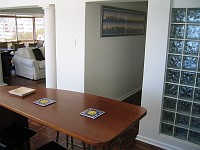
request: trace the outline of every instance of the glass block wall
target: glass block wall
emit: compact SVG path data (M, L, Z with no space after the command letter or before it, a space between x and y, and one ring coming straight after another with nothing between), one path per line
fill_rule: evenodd
M165 77L164 91L163 95L162 114L161 120L160 131L163 134L200 145L200 8L173 8L171 14L168 48L167 57Z

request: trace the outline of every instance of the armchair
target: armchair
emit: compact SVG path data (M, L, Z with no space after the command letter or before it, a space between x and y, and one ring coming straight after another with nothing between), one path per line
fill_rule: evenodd
M15 66L16 75L17 75L34 80L36 80L40 79L45 78L45 60L40 61L36 60L35 56L34 55L32 50L36 48L34 47L29 47L27 48L20 48L16 51L14 56L12 60L12 62ZM40 49L44 57L44 47L40 48Z

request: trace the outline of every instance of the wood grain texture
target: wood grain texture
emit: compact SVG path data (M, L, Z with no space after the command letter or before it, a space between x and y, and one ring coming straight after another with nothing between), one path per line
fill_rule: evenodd
M30 119L66 134L86 143L97 146L102 146L106 145L111 141L115 140L119 136L124 133L137 123L146 113L146 109L139 106L121 102L106 98L93 95L63 90L48 89L40 87L34 87L36 90L34 94L31 94L22 98L9 94L8 91L19 87L17 86L6 86L4 87L0 87L0 105L6 108L22 115ZM107 112L103 115L95 120L81 116L79 113L88 108L94 108ZM56 103L48 106L47 107L43 107L33 104L34 101L45 97L50 98L56 100Z
M32 138L31 139L31 150L34 150L52 140L56 140L56 130L55 130L43 125L31 120L29 120L29 127L38 133ZM122 137L122 150L163 150L163 149L140 141L134 140L138 133L138 124L132 128L125 133ZM16 86L14 85L21 86L30 86L32 87L37 86L41 87L41 85L45 85L45 80L43 79L35 81L16 76L13 71L11 78L6 82L11 86ZM141 101L141 91L139 91L126 99L122 102L127 102L133 104L140 105ZM66 145L66 135L62 133L60 133L59 144L60 144L65 147ZM118 150L118 143L115 142L112 147L112 150ZM83 149L75 146L73 150L81 150ZM75 139L75 143L81 144L82 142ZM102 150L102 148L98 148L97 150Z

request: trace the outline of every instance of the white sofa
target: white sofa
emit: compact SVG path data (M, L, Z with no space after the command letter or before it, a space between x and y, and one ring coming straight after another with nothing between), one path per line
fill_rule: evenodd
M39 61L37 61L33 52L32 49L35 49L35 47L28 47L26 48L20 48L16 51L12 60L12 62L15 66L16 75L17 75L34 80L38 80L39 79L45 78L45 60ZM44 57L45 57L45 49L46 48L42 47L40 49Z

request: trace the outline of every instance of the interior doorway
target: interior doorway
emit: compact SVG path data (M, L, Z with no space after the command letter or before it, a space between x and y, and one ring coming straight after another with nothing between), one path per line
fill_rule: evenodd
M43 36L44 38L44 25L42 29L42 27L43 21L39 18L43 18L44 14L44 10L40 7L36 6L29 6L25 7L20 7L6 8L0 9L1 21L2 26L5 30L1 30L1 38L2 36L1 42L6 41L7 45L6 47L14 50L15 52L18 48L25 47L41 47L40 43L38 42L43 41L45 40L40 38ZM37 85L37 84L41 85L43 81L45 84L45 78L43 78L38 82L31 79L31 80L25 77L27 76L16 76L15 67L13 62L12 59L15 54L14 53L10 54L9 55L10 50L9 52L3 53L2 57L4 82L5 82L9 85L21 85L25 86L32 85ZM3 31L6 30L5 32L10 34L6 35L6 39L2 39L5 37ZM24 56L25 59L29 56ZM9 31L11 32L6 32ZM37 38L39 37L40 39Z
M86 3L86 37L85 70L85 92L101 96L107 97L118 100L123 100L137 92L142 89L143 71L144 60L145 46L145 35L122 36L108 37L100 37L101 20L100 20L102 13L101 9L102 5L138 11L147 12L148 3L146 1L142 2L127 2L121 1L116 3L106 2L92 2Z

